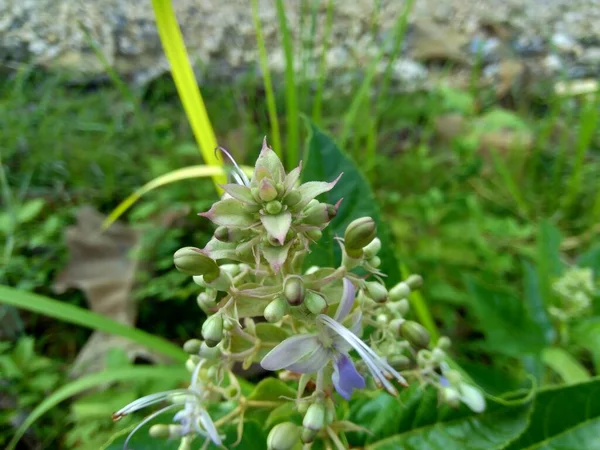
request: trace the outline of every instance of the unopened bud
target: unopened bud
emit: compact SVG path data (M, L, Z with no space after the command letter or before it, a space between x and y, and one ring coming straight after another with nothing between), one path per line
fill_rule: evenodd
M395 335L393 336L399 336L400 334L400 329L401 325L405 322L405 319L401 318L398 318L394 319L390 322L389 327L390 331Z
M329 222L328 205L317 201L312 202L303 210L303 214L302 223L309 225L322 226L328 222Z
M223 336L223 318L220 313L215 315L208 317L203 324L201 329L202 335L206 343L210 347L214 347L222 340Z
M416 322L412 321L405 321L400 327L400 332L401 336L409 342L412 346L419 348L425 348L429 345L430 337L428 332L423 326Z
M452 407L458 407L460 403L460 394L456 388L450 387L444 387L440 390L441 398L442 396L442 401Z
M268 178L263 178L260 183L258 194L261 200L265 202L269 202L276 199L278 195L277 189L273 184Z
M405 281L411 289L412 290L416 290L422 286L423 284L423 278L419 275L415 274L411 274Z
M149 435L154 438L165 439L181 437L183 428L181 425L173 424L166 425L164 424L157 424L150 427L149 431Z
M449 350L451 346L451 341L449 337L445 336L441 336L438 341L437 344L438 347L443 350Z
M266 212L269 214L273 215L278 214L282 209L282 203L276 200L272 201L268 202L265 207Z
M375 221L370 217L362 217L351 222L346 229L344 237L344 245L347 252L350 256L356 257L362 253L362 248L370 244L376 236L377 232L377 227Z
M319 431L307 428L303 428L301 434L301 439L303 443L308 444L312 443L315 439Z
M268 436L267 441L268 450L292 450L299 441L300 440L301 428L293 423L289 422L284 422L273 427Z
M362 248L363 252L363 253L366 258L372 258L377 255L381 248L381 241L379 238L375 237L369 244Z
M303 420L303 427L313 430L318 430L322 429L325 424L325 406L321 403L312 403L306 413Z
M386 301L388 297L388 293L386 288L381 283L377 282L366 282L366 289L369 296L377 303L382 303Z
M202 275L205 281L209 282L217 278L220 272L219 267L215 261L202 253L199 249L192 247L185 247L175 251L174 258L174 264L178 270L189 275Z
M446 359L446 353L441 348L437 347L432 350L432 358L434 362L438 364L442 362Z
M376 268L380 266L381 264L381 259L377 256L375 256L369 259L368 260L369 265Z
M237 276L240 272L241 270L238 264L224 264L220 266L220 269L228 274L232 277L233 277Z
M420 367L426 367L430 365L430 363L434 362L432 352L426 349L422 349L418 351L417 356L417 362Z
M215 298L211 296L208 292L202 292L198 295L197 299L197 303L200 308L204 311L207 312L212 308L216 307L216 303Z
M387 307L391 312L396 313L403 317L407 314L410 308L410 305L407 299L400 299L402 300L392 302L388 302L386 305ZM390 293L390 299L391 297L391 291Z
M317 293L313 291L308 291L305 296L304 304L310 312L316 315L323 313L326 308L327 308L327 304L325 300L322 296Z
M320 240L323 235L322 231L318 229L311 229L305 232L305 233L308 238L315 242Z
M214 235L214 237L218 240L224 242L228 242L229 240L229 230L224 226L220 226L215 230Z
M199 349L198 356L207 360L215 360L219 358L221 354L221 352L218 347L209 347L204 341Z
M283 203L289 207L292 208L298 204L301 200L302 199L302 195L296 190L291 190L291 191L287 193L285 197L283 199Z
M404 370L409 368L411 364L410 360L407 356L403 355L398 355L393 357L392 357L389 362L392 367L397 370Z
M196 355L191 355L186 361L185 366L188 371L188 372L193 373L195 370L200 360L200 358Z
M295 306L299 305L303 302L305 294L305 290L303 280L299 277L288 277L284 283L283 294L288 303Z
M280 321L284 316L287 312L288 308L288 304L285 298L279 297L271 302L265 307L264 316L267 321L272 323Z
M184 343L183 348L184 351L189 354L198 354L202 344L202 341L198 339L190 339Z
M411 290L410 286L405 282L400 282L391 289L389 293L390 300L394 302L404 299L410 294Z

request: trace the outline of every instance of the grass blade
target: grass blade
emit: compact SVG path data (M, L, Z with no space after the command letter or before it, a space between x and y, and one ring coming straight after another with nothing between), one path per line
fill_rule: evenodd
M116 335L122 336L181 362L187 361L187 354L176 345L164 339L133 327L125 325L91 311L66 303L36 294L19 290L11 287L0 285L0 302L70 323Z
M269 119L271 127L271 136L274 150L280 159L282 159L282 153L281 136L277 111L273 87L269 68L265 43L262 30L262 26L258 12L258 0L252 0L252 12L259 56L259 62L263 76L264 85Z
M295 79L294 61L292 40L287 21L283 0L276 0L276 6L282 38L282 43L286 60L285 69L286 116L286 128L287 132L286 149L286 163L288 170L294 167L298 164L299 130L299 116L297 95Z
M322 100L325 81L326 70L327 64L326 57L329 46L333 19L333 0L329 0L327 6L325 30L324 31L321 56L319 66L319 70L315 95L312 112L312 119L317 125L322 126Z
M354 125L360 108L361 108L366 100L371 89L377 66L381 60L385 51L385 46L382 46L378 54L371 60L362 83L354 97L346 114L340 138L339 144L342 149L345 147L347 141L350 136L350 132ZM400 40L400 44L407 28L408 17L412 8L413 1L407 1L403 11L399 16L396 22L393 35L396 41Z
M173 78L189 122L205 163L212 166L221 166L222 162L217 157L214 151L217 146L217 140L189 60L181 32L174 13L170 0L152 0L159 34L166 56L170 64ZM212 177L216 186L225 183L226 179L224 175L216 175Z
M50 410L62 402L91 388L117 381L135 381L143 379L159 379L170 378L183 381L189 378L189 374L182 368L160 367L150 367L133 367L113 370L109 370L89 375L64 385L41 402L22 423L7 446L7 450L14 450L17 444L28 428L32 426L38 419Z

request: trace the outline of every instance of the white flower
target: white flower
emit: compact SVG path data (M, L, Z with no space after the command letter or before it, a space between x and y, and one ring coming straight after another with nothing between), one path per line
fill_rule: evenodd
M406 385L405 379L382 358L377 354L357 336L361 328L361 312L357 311L350 315L355 296L355 288L349 279L345 278L343 282L343 293L334 318L321 314L316 317L317 333L294 336L283 341L266 355L261 362L261 366L267 370L276 370L285 369L300 373L314 373L323 369L328 363L332 361L334 371L332 377L333 384L340 395L347 399L351 396L353 389L365 388L365 381L362 375L358 373L349 355L350 350L354 349L366 365L369 371L377 383L384 386L390 394L397 394L396 390L388 378L395 378L399 383ZM341 324L346 318L348 323L348 328Z

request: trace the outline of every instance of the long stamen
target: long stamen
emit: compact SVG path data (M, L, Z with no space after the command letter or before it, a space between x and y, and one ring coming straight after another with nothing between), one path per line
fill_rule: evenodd
M176 390L171 390L148 395L138 399L132 402L113 414L112 419L116 421L127 415L151 405L167 400L173 395L178 394L184 394L198 396L198 394L188 389L174 389Z
M161 409L151 414L141 421L128 435L124 443L123 450L128 450L128 445L130 440L137 431L149 422L161 414L173 408L181 405L176 404L172 404Z
M244 185L248 187L250 186L250 181L246 175L229 152L225 148L218 146L215 150L215 154L217 150L218 150L225 154L229 160L234 166L234 167L237 172L232 172L232 174L238 183Z

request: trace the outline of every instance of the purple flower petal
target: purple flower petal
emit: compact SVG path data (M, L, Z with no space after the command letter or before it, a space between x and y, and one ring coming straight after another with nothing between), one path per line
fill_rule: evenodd
M304 335L297 335L286 339L270 351L262 360L260 364L266 370L274 371L286 368L299 360L320 346L317 336L313 334L306 334Z
M347 278L343 278L343 291L334 319L339 322L343 321L353 307L355 296L355 288L351 281Z
M335 362L333 366L334 368L334 372L332 376L332 380L335 388L338 393L347 400L349 400L354 389L363 389L366 385L364 378L357 371L353 363L347 355L341 355Z

